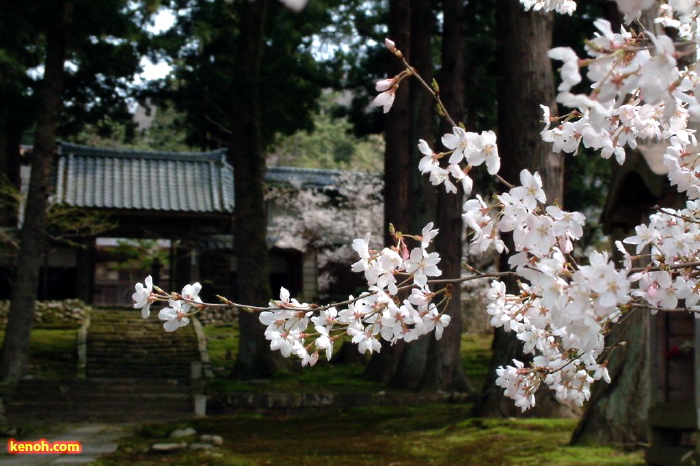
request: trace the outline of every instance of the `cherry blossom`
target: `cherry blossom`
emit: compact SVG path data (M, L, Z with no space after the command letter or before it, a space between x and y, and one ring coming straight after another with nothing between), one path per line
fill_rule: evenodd
M414 275L414 283L419 287L424 287L427 283L429 276L436 277L442 274L441 270L437 266L440 260L439 254L435 252L426 254L424 249L420 248L416 248L411 251L410 259L405 262L406 272Z
M147 319L150 315L150 306L153 301L151 297L153 289L152 278L149 274L144 281L144 284L138 283L135 286L135 292L132 296L132 300L134 301L133 307L136 309L142 309L142 318Z
M179 328L189 324L189 319L187 316L187 311L183 308L186 304L182 301L176 300L169 300L169 307L161 309L158 315L159 319L166 321L163 325L164 329L169 332L173 332Z
M378 94L375 98L372 103L373 105L383 107L384 113L388 113L392 106L395 99L395 94L398 87L394 86L387 90Z
M687 123L700 117L700 78L692 67L684 67L679 59L685 52L667 35L623 29L614 34L609 21L595 20L596 35L586 43L587 58L579 58L572 49L559 47L549 51L549 58L562 62L557 100L564 114L554 115L549 107L541 106L544 126L540 134L555 152L576 153L582 146L599 152L600 156L624 163L627 148L634 149L649 141L667 144L663 160L671 185L689 198L683 207L658 209L626 239L614 245L624 258L619 268L605 251L590 251L584 258L572 258L573 242L583 237L585 218L580 212L568 212L547 202L540 173L522 170L517 185L498 177L509 189L486 199L478 194L463 203L463 218L470 234L470 250L482 253L490 248L509 253L508 268L489 284L487 312L492 326L514 333L531 359L498 368L496 384L524 411L535 405L535 392L544 385L552 389L557 399L581 405L590 398L592 384L600 380L610 383L605 336L623 317L634 312L678 311L679 306L700 315L700 283L697 279L697 265L700 261L700 185L700 159L695 132ZM440 279L439 254L427 250L437 234L430 222L418 236L394 231L393 243L376 250L370 248L370 234L351 242L358 257L351 270L365 275L367 291L342 303L322 307L298 302L283 287L279 300L271 300L267 308L258 308L270 348L287 356L296 355L304 366L316 364L322 352L330 359L335 339L347 334L361 353L380 352L383 342L412 341L431 331L439 339L451 318L443 312L448 290L438 287L446 282L483 279L489 275L474 269L471 276ZM447 151L437 152L424 140L417 142L422 157L417 167L435 186L444 185L445 191L457 193L459 185L468 196L473 188L469 171L483 165L489 175L497 176L501 164L495 132L474 133L451 122L452 129L439 139ZM158 313L168 331L176 330L205 305L198 300L199 284L187 285L180 297L154 291L150 277L137 284L133 299L146 318L151 301L168 301L169 306ZM657 23L679 29L679 37L698 42L696 2L671 0L663 5ZM401 80L418 74L389 39L385 47L406 65L405 72L377 82L374 103L389 112ZM572 13L577 5L571 0L520 0L526 10ZM616 0L628 23L654 3L650 0ZM587 93L575 94L584 69L592 85ZM509 292L500 276L517 276L517 290ZM513 250L508 252L500 235L512 232ZM223 305L247 306L225 301ZM427 85L438 102L440 97Z

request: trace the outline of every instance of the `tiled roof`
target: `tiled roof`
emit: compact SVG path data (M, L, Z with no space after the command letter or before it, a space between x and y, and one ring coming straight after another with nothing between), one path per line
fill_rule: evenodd
M157 152L130 150L99 149L60 141L57 168L55 172L55 194L52 202L87 208L214 213L232 213L234 208L233 169L225 160L225 149L203 153ZM275 184L290 184L306 188L323 188L333 184L342 171L283 167L268 167L265 181Z
M211 213L233 213L233 171L231 166L225 162L225 150L202 153L174 153L100 149L60 142L56 177L55 202L86 208L125 209Z
M341 176L343 172L338 170L318 169L291 167L268 167L266 174L266 180L268 183L283 184L290 184L301 187L308 188L324 188L337 182L337 177Z
M316 168L282 167L268 167L265 177L265 182L277 184L290 184L305 188L324 188L337 182L337 179L343 172L339 170L323 170Z

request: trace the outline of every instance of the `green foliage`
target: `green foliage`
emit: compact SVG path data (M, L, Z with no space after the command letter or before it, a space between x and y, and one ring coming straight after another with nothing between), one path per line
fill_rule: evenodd
M136 91L132 83L134 74L138 72L141 57L147 48L145 31L140 27L139 18L151 8L152 0L133 2L126 0L109 0L103 1L79 0L76 5L71 31L69 61L73 66L67 67L64 88L64 111L59 131L62 138L79 133L86 124L94 125L102 135L109 135L115 121L126 125L129 132L133 131L127 97L134 95Z
M131 81L138 69L141 55L146 49L145 36L136 18L141 12L141 6L154 4L153 0L138 1L118 0L95 1L89 0L76 0L72 21L64 86L63 110L59 131L60 136L64 138L79 132L85 124L95 125L104 135L110 132L109 121L131 122L126 97L135 93ZM0 117L0 124L7 124L13 133L22 133L34 123L39 73L35 70L43 62L45 45L44 34L58 13L54 9L63 2L28 2L3 2L3 17L0 21L0 91L4 110L9 110L12 120L4 123Z
M155 266L159 266L159 268L167 267L169 262L169 251L160 246L157 240L139 239L120 240L117 241L117 246L111 249L110 253L114 259L119 263L113 267L117 270L122 270L129 271L131 275L138 274L145 275L150 274Z
M145 111L153 117L148 127L131 130L132 122L125 123L120 121L116 121L106 118L98 125L86 124L79 133L68 139L68 141L93 147L115 149L125 149L153 151L190 152L197 151L197 149L187 144L183 123L184 115L176 111L173 104L163 101L159 107L151 106L147 107ZM110 128L105 133L104 128Z
M383 171L383 156L384 148L383 139L378 135L359 137L353 135L352 125L347 118L333 118L332 113L334 102L340 96L336 93L327 93L322 97L320 110L314 113L313 126L313 131L302 130L288 136L281 135L273 147L267 163L275 165L325 169L355 170L379 173Z
M107 215L84 209L57 204L50 204L47 213L47 232L51 241L57 244L67 245L73 247L84 247L80 239L92 237L116 227L114 221ZM22 201L22 196L18 188L3 176L0 176L0 209L7 209L13 212L18 212ZM18 231L14 228L6 228L0 227L0 241L15 250L19 249Z
M212 368L219 374L225 377L233 368L234 361L232 352L238 347L238 319L229 326L209 325L204 326L204 331L207 338L207 347Z
M200 148L213 148L227 146L233 102L241 97L237 85L233 78L239 42L238 7L240 2L212 1L199 0L192 2L173 1L170 5L181 8L186 14L178 16L178 21L173 29L153 39L174 66L174 77L151 87L150 95L158 106L164 99L173 101L185 117L183 122L188 134L187 143ZM278 2L269 2L266 20L263 61L259 85L262 97L263 140L269 143L277 133L290 134L300 129L312 129L311 113L315 108L320 89L328 85L329 77L311 54L312 34L332 22L326 1L320 0L311 4L302 12L297 14L285 8Z

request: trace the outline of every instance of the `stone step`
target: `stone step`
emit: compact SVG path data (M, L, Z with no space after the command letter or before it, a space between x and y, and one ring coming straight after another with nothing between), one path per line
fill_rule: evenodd
M143 371L131 370L127 369L123 370L110 370L96 369L87 370L87 377L91 378L95 377L96 378L116 379L126 377L158 377L164 379L180 379L185 380L189 377L190 373L183 370L175 371L170 370L168 371L158 371L160 372L141 370Z
M54 381L27 379L20 381L13 391L5 413L11 422L122 422L172 420L190 417L195 409L190 382L192 362L201 360L196 333L192 325L172 333L165 332L159 319L142 320L140 312L132 310L116 311L92 311L84 349L86 356L85 379Z
M5 414L11 422L23 423L37 421L86 422L90 421L111 422L120 422L145 420L172 420L190 416L193 411L193 401L187 379L123 378L119 379L82 379L58 381L57 382L35 379L28 379L20 381L13 392Z
M140 348L136 346L129 348L96 348L87 346L87 357L106 358L111 360L126 357L140 357L145 360L158 361L168 360L169 358L174 361L194 359L199 359L199 351L195 348L172 348L168 347L164 348Z
M107 378L73 379L54 381L49 381L42 379L23 379L16 385L14 393L36 393L44 390L53 391L57 394L73 392L80 393L98 392L103 393L131 393L144 389L149 392L160 391L167 393L174 393L188 390L190 386L189 379L138 378L130 377L122 378Z
M36 415L32 412L14 415L10 418L13 425L29 425L38 424L43 425L47 423L131 423L135 422L144 423L153 423L178 421L193 418L192 412L154 411L146 411L135 413L131 411L120 410L115 412L104 412L98 411L82 413L43 413Z
M193 414L193 408L185 406L181 409L161 408L148 409L143 407L139 408L119 407L115 409L106 410L98 407L89 410L79 411L57 410L45 410L32 406L28 406L21 412L9 412L5 415L12 424L21 424L55 422L61 423L72 422L88 422L113 423L120 422L160 422L191 418Z
M41 404L30 401L15 401L7 411L6 416L11 417L15 415L20 417L31 411L35 415L48 415L62 413L72 413L111 412L128 411L141 413L146 412L171 411L185 414L193 411L193 402L189 396L185 396L180 399L175 400L147 401L130 399L110 402L100 401L89 401L83 402L78 400L61 402L55 401Z
M161 398L143 398L136 396L114 396L110 399L87 398L83 399L78 398L70 399L59 398L54 400L40 402L36 400L14 400L8 408L7 413L23 412L29 409L42 412L69 411L115 410L119 409L134 410L178 410L187 412L192 409L192 397L188 394L171 395Z

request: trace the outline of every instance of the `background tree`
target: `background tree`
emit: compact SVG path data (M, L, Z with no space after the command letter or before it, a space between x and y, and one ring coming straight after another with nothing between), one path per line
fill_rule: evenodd
M520 170L527 168L540 173L548 202L563 201L563 157L559 154L554 154L548 144L540 138L539 105L547 103L554 108L555 87L551 64L547 54L552 45L553 14L544 14L540 12L525 12L517 0L500 0L496 3L498 44L497 49L498 62L501 75L498 84L498 137L499 151L502 161L501 175L507 180L518 183ZM495 384L496 367L510 365L513 358L523 359L521 342L511 333L498 329L495 333L492 349L492 357L480 400L475 407L475 415L487 417L511 417L517 412L511 400L506 400L500 388ZM504 271L510 267L504 260L500 267Z
M265 304L274 295L270 287L266 227L264 194L265 152L277 134L290 134L300 129L311 129L313 112L322 87L329 77L311 55L311 36L331 21L327 6L323 1L312 2L299 15L288 10L278 2L201 1L171 3L184 12L173 30L162 35L156 42L169 54L175 67L175 80L165 83L160 92L153 94L154 102L164 98L172 99L184 115L183 122L191 145L204 149L228 147L228 160L233 164L236 206L233 234L237 268L237 300L253 304ZM242 377L265 376L275 371L282 359L271 352L256 314L240 313L241 336L234 374Z
M443 28L441 54L441 68L439 76L441 91L441 97L447 111L456 122L465 121L465 60L464 31L465 7L461 0L443 0ZM461 285L452 286L447 312L451 318L450 325L445 330L440 340L430 339L429 361L423 381L424 388L466 392L469 387L461 362L460 350L462 327ZM436 224L440 231L436 241L436 249L442 258L440 266L445 277L459 277L462 271L463 231L462 212L463 196L451 194L439 189L437 201L437 219ZM451 126L443 120L440 129L441 134L451 132Z
M38 36L32 34L32 29L28 23L26 4L9 0L1 0L0 5L4 14L0 18L0 98L3 103L0 107L0 177L0 183L8 183L19 190L19 169L21 137L25 129L31 125L33 112L31 94L35 93L35 82L27 74L27 70L38 65L41 61ZM0 226L16 226L16 213L8 204L0 207Z
M432 144L435 138L435 119L434 104L430 96L414 79L406 79L399 93L403 93L408 101L408 111L400 116L394 114L393 110L386 120L385 138L403 139L404 153L389 153L389 144L384 157L390 161L402 160L410 168L405 172L398 172L393 175L387 175L391 162L385 162L385 188L388 192L392 182L398 182L398 187L406 187L403 211L407 218L386 221L392 223L399 232L410 233L419 231L435 216L436 192L427 179L414 169L422 156L417 148L417 141L422 138ZM407 17L402 20L409 28L408 41L402 50L408 60L428 81L432 80L434 64L433 41L438 28L432 1L421 0L409 2ZM394 354L388 353L386 357L381 352L374 357L380 359L390 356L398 359L391 365L396 367L393 372L384 376L391 387L415 390L423 388L423 377L429 363L427 355L431 339L421 338L411 344L400 342L395 345ZM400 10L391 9L394 5L390 3L390 24L402 19L393 16L405 14ZM397 128L405 125L409 132L401 134L395 132ZM390 57L394 67L401 64L394 57ZM405 122L391 122L395 118L407 118ZM385 217L390 214L385 201ZM388 76L393 76L393 71Z
M651 395L650 368L651 364L650 345L650 314L641 310L625 320L624 325L618 325L606 338L606 347L624 340L625 344L611 352L607 367L612 380L612 384L595 384L591 392L591 397L586 406L582 418L572 435L571 444L639 444L648 442L648 410L651 404ZM664 33L655 26L653 12L658 11L658 1L657 5L643 12L640 22L646 30ZM621 22L618 9L607 10L607 17L619 32ZM614 232L616 236L624 237L631 232Z
M396 93L391 112L384 120L385 151L384 156L384 184L385 188L384 217L385 222L384 243L393 246L396 242L389 225L396 231L408 233L414 231L415 223L413 214L421 215L421 205L424 199L418 200L420 177L413 172L415 166L412 154L417 140L413 138L420 122L425 122L425 118L419 114L426 108L422 97L415 102L410 99L415 96L415 83L410 79L405 79ZM425 1L389 0L388 35L396 44L408 61L417 67L414 58L420 62L421 72L432 69L432 57L424 52L430 49L430 34L423 29L433 15ZM372 379L388 383L395 387L416 388L420 379L414 372L416 366L424 368L427 342L415 342L415 347L407 350L412 354L401 355L407 347L403 341L385 348L373 356L367 368L367 373ZM394 77L404 69L403 63L390 56L386 69L386 76ZM423 22L414 34L413 27L418 26L418 21L411 19L418 17L418 12L429 15L420 17ZM426 138L432 140L432 130L422 127Z
M267 296L272 296L269 280L269 263L266 239L267 224L265 215L259 215L265 211L263 183L265 168L264 144L262 138L262 104L261 69L263 57L263 45L267 4L266 0L254 2L238 2L241 23L236 66L231 85L235 94L231 103L231 130L229 157L234 168L235 197L236 201L234 225L234 249L238 268L237 279L239 299L254 304L264 304ZM249 336L240 339L239 352L233 372L241 376L271 375L278 366L279 355L272 355L256 313L240 313L239 320L240 334Z
M335 92L324 92L319 101L319 110L313 114L313 131L300 130L290 135L280 135L276 138L273 146L268 150L267 159L268 166L292 166L308 168L343 170L356 170L375 173L383 173L383 164L384 140L379 134L356 136L353 131L354 127L347 116L334 116L334 110L339 106L336 102L342 98L342 94Z
M9 10L18 18L18 22L24 30L18 34L16 43L4 36L3 50L15 51L14 56L32 55L36 49L45 54L42 82L37 93L32 91L31 81L22 78L31 60L16 60L15 84L2 90L15 93L15 101L35 102L26 106L26 114L36 118L31 165L31 174L12 293L11 304L0 363L0 378L15 379L20 377L27 358L34 305L38 286L39 271L43 260L47 236L47 213L52 164L56 153L56 139L62 124L68 129L71 122L86 121L89 111L95 119L104 113L99 108L101 102L112 108L111 112L103 109L108 114L128 115L123 97L116 98L121 88L115 82L134 75L138 67L137 51L132 42L138 35L139 28L133 20L133 12L125 0L114 0L103 2L66 0L52 3L30 1L14 5ZM5 126L5 158L11 168L14 163L10 159L18 154L19 134L25 129L22 118L16 119L23 124ZM95 75L96 69L89 67L97 57L106 58L112 64ZM65 103L71 112L61 113ZM81 95L91 96L82 101L77 98ZM27 95L33 99L16 98ZM68 61L70 66L67 72L65 65Z
M433 147L438 126L433 100L417 81L407 79L402 82L389 116L385 120L386 149L385 154L385 215L387 224L391 223L397 231L408 232L420 231L439 209L437 226L441 232L438 249L455 254L442 257L441 267L458 276L461 270L461 202L459 198L453 199L442 198L442 205L437 207L440 196L425 176L420 175L414 168L422 156L417 148L417 140L424 139ZM462 33L462 6L454 3L443 2L442 38L437 34L439 26L433 1L397 1L389 3L389 36L397 45L410 64L416 68L427 82L432 81L434 62L441 62L441 76L450 88L446 96L451 110L461 117L464 113L464 53ZM424 390L467 390L466 379L459 359L461 306L459 290L455 291L449 310L456 324L437 346L430 338L424 337L409 345L400 342L373 356L367 371L373 378L387 382L391 387ZM395 76L402 68L395 59L390 65L388 76ZM435 56L435 43L442 43L442 55ZM387 231L386 240L389 244L396 242Z
M52 163L56 148L56 132L59 121L63 80L63 68L67 57L69 32L75 6L73 1L52 2L45 18L51 18L45 26L46 48L46 57L44 69L44 77L40 91L39 119L36 126L31 168L32 169L25 214L25 219L20 236L20 248L15 285L12 292L11 303L0 362L0 379L11 380L20 378L29 354L29 340L45 238L46 218Z

